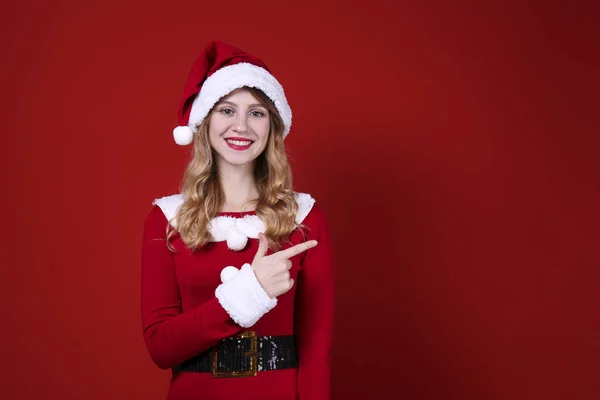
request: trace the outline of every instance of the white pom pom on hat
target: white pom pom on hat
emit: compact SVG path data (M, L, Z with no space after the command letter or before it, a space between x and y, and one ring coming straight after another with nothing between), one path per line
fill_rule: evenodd
M173 130L173 134L176 144L184 146L192 143L194 135L192 129L187 126L178 126Z
M232 91L244 87L253 87L259 89L272 100L284 123L284 139L289 133L292 121L292 113L282 86L270 72L268 68L260 59L232 46L212 40L196 60L193 65L185 85L182 101L179 110L179 126L174 129L173 134L175 141L178 145L186 145L191 144L196 133L196 127L200 125L217 102Z

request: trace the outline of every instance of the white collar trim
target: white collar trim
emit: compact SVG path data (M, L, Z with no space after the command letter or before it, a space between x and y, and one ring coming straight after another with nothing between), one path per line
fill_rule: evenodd
M266 228L262 220L256 215L246 215L240 218L228 216L218 216L212 220L209 225L209 232L211 233L213 242L227 241L229 248L235 251L241 250L246 246L248 238L258 238L259 233L264 233ZM176 229L176 221L175 217L178 209L183 203L184 199L182 193L153 200L153 204L158 206L168 220L173 219L170 224ZM309 194L303 193L295 193L298 209L295 220L296 224L301 224L309 213L316 201Z

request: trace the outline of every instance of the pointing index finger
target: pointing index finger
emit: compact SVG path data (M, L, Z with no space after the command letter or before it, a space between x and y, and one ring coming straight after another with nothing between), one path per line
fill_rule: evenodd
M289 259L316 246L319 243L315 240L309 240L311 241L304 242L296 245L284 250L280 251L276 253L278 257L283 257L281 258Z

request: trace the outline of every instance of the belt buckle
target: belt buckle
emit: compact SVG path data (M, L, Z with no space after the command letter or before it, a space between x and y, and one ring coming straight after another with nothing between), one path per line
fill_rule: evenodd
M250 351L245 352L244 356L249 357L249 369L245 371L218 371L218 346L215 346L212 351L212 365L211 372L213 377L222 378L256 376L258 371L258 338L255 331L245 331L233 337L238 338L250 339Z

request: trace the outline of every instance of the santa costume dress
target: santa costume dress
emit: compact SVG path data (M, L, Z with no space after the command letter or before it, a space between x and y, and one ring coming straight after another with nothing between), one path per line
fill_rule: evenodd
M330 398L330 376L334 293L331 243L323 211L309 194L295 193L298 209L295 219L298 226L290 235L290 242L283 245L284 249L308 240L318 240L317 246L291 258L290 276L295 283L291 290L275 299L270 298L259 284L250 265L258 249L258 234L267 228L254 211L220 213L209 223L212 241L194 251L190 250L176 234L170 240L172 251L166 246L167 227L177 230L176 211L185 199L179 194L156 199L145 221L142 254L142 311L143 335L151 358L161 369L171 369L172 375L167 400L207 399L276 400L322 400ZM175 141L182 145L191 143L196 129L218 100L237 88L247 86L259 88L273 101L284 122L286 136L291 124L291 113L281 86L260 60L240 50L219 42L212 42L195 62L185 87L180 113L180 126L174 130Z

